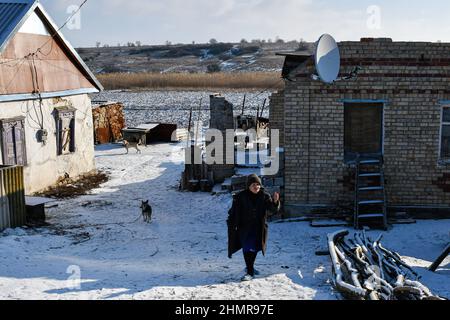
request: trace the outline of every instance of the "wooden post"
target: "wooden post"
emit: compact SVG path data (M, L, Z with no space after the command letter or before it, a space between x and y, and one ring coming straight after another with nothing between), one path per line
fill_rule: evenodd
M257 110L255 124L256 138L258 141L259 133L258 131L259 127L259 107L258 105Z
M242 112L241 115L244 115L245 110L246 96L245 94L244 96L242 108Z
M450 244L448 244L446 248L442 253L437 259L429 268L430 271L435 272L439 266L443 261L450 253Z
M189 117L188 128L188 132L192 131L191 130L192 119L193 107L191 106L190 114Z
M200 121L201 113L202 99L204 98L201 98L200 101L198 113L196 129L195 140L195 145L197 145L198 134L199 128L198 128Z
M263 111L264 111L267 99L264 99L263 105L261 111L260 117L263 117Z

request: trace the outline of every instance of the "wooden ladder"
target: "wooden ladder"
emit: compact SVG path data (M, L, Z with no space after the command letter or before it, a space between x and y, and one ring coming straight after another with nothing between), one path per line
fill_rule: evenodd
M356 161L355 190L354 228L361 229L363 225L373 226L376 225L381 225L383 230L387 230L387 218L386 195L385 189L384 166L382 156L364 157L358 155Z

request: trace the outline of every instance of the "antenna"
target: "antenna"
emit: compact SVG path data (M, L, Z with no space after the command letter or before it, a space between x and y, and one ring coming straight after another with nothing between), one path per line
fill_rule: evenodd
M340 54L338 46L335 40L332 36L328 34L323 34L319 39L317 43L315 55L315 59L316 69L318 73L320 80L326 83L332 83L336 81L339 74L340 66Z
M353 69L351 73L345 76L338 78L340 67L340 53L339 48L335 40L331 35L327 34L323 34L319 39L316 44L315 61L316 68L318 75L314 74L310 77L315 81L319 80L325 83L330 84L339 81L345 80L349 80L357 77L358 73L361 69L361 67L357 66Z

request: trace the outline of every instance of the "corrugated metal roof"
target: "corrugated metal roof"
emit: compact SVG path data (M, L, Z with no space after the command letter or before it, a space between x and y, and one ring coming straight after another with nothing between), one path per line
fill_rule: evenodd
M37 1L35 0L8 0L6 1L0 1L0 52L1 52L18 27L20 27L22 21Z

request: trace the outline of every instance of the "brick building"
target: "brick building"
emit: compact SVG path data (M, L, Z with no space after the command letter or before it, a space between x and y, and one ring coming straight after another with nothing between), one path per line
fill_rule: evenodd
M349 75L356 66L362 67L356 78L329 84L312 80L311 75L316 73L313 54L306 52L286 54L283 76L286 80L284 90L273 95L271 101L271 127L281 130L282 144L285 154L285 211L291 215L305 214L316 208L350 206L354 203L354 154L368 152L382 155L384 160L387 202L388 208L407 210L445 212L450 208L450 43L396 42L386 38L376 39L367 38L357 42L341 42L339 46L341 54L341 76Z

